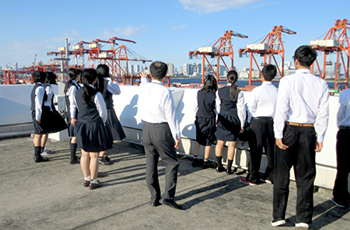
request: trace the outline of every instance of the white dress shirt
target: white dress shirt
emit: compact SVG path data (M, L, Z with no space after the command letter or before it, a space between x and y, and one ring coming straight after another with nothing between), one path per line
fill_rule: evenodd
M42 83L38 83L39 86L36 88L35 93L35 119L37 120L41 120L42 110L43 100L45 93L45 89Z
M66 97L67 95L69 100L70 106L70 117L73 118L77 118L75 117L76 113L76 107L74 103L73 103L75 99L75 95L77 90L77 88L81 88L81 86L77 84L73 79L72 82L73 85L70 86L66 93Z
M339 109L337 115L337 124L338 128L341 126L345 126L350 127L350 89L348 89L346 90L341 92L339 98Z
M44 102L44 106L49 107L51 112L52 110L53 112L52 108L53 104L52 106L52 99L54 95L53 90L50 84L47 84L45 90L47 95L47 99Z
M237 112L239 119L241 123L241 128L243 128L246 120L246 110L244 96L243 91L240 91L237 98L237 102L236 106L237 108ZM216 93L216 110L219 114L220 113L221 107L221 100L219 96L219 90L217 90ZM231 86L230 82L229 84L228 82L227 86ZM218 120L218 117L215 119Z
M275 113L277 97L278 90L277 89L272 83L273 82L266 81L264 82L263 82L261 86L254 88L251 93L249 102L248 103L248 107L250 114L251 112L252 117L274 117Z
M175 140L180 139L181 135L178 121L176 113L175 108L174 100L171 92L168 88L164 87L160 81L154 80L151 82L146 78L141 78L141 82L140 86L138 106L139 106L142 116L142 120L149 123L158 123L167 122L170 128L172 135Z
M298 69L296 73L282 78L279 84L275 118L274 119L274 128L275 138L279 139L283 137L283 130L286 122L307 123L315 124L315 130L317 134L317 142L323 142L328 123L329 112L328 110L329 106L328 99L328 86L325 80L322 79L311 74L309 69Z
M108 81L107 86L107 90L111 93L115 95L119 95L121 92L120 88L117 82L113 82L110 78L106 78L104 79Z

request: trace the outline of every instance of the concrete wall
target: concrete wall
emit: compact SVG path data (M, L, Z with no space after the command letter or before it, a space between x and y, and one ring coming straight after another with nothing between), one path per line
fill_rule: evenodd
M0 85L0 130L12 125L31 122L30 107L30 95L33 85L14 85L6 86ZM330 96L330 117L323 150L316 155L317 170L316 185L333 189L334 180L336 175L336 156L335 149L337 128L336 125L336 115L338 108L338 96ZM114 101L114 106L116 113L124 127L128 140L136 142L142 143L142 117L138 109L138 92L139 88L136 86L120 86L122 93L113 97ZM191 154L194 146L195 133L194 118L195 120L194 102L198 89L185 89L171 88L176 106L176 111L180 124L182 139L182 147L179 151L185 154ZM234 163L239 167L246 168L249 157L249 153L247 143L243 143L237 142L237 152ZM50 139L60 140L68 138L66 130L59 133L50 135ZM62 85L53 86L55 94L62 93ZM243 92L246 102L249 100L250 92ZM265 157L262 162L262 171L266 165ZM214 145L210 156L214 160ZM226 158L226 149L222 155ZM203 147L199 153L203 155ZM58 100L63 102L65 100ZM293 179L293 172L291 178Z

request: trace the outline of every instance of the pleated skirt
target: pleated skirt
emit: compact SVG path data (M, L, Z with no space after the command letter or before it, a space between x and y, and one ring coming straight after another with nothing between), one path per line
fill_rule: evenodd
M100 116L95 122L82 122L77 120L75 127L75 132L77 139L77 146L87 152L98 152L107 150L112 148L113 142L111 138L111 132L109 128L105 126Z
M195 124L196 130L196 140L200 145L207 146L211 146L216 139L215 133L216 131L216 124L215 117L211 118L206 117L202 117L196 116Z
M109 127L112 134L113 141L114 140L121 140L125 138L126 136L122 126L116 114L114 109L112 108L113 109L108 109L108 118L106 124Z

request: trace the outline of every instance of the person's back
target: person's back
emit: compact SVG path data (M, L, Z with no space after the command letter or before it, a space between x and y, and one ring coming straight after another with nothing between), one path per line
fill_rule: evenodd
M315 158L315 152L321 151L323 147L323 142L328 123L328 87L325 81L312 75L310 71L310 67L317 57L316 51L308 46L301 46L295 51L294 58L294 64L297 70L296 73L285 77L281 80L279 85L276 112L274 122L274 130L277 148L275 154L275 176L273 204L273 218L271 225L276 227L285 224L285 217L288 197L290 172L291 166L294 166L294 170L297 187L296 227L308 228L312 222L313 210L313 185L316 173Z
M290 91L289 95L293 95L293 97L290 97L290 107L295 108L299 108L299 111L291 111L291 121L302 123L313 123L313 119L318 115L311 111L318 111L319 103L325 92L328 91L328 87L326 81L322 79L311 74L309 70L303 69L304 70L299 70L294 74L285 77L281 79L279 89L286 89L287 92ZM298 116L298 120L293 120L294 114ZM308 115L310 111L314 115L312 118ZM304 101L306 103L300 103ZM302 118L302 120L299 119Z
M214 91L200 90L197 95L198 107L197 116L206 117L214 117L216 116L215 111L215 103L216 95Z

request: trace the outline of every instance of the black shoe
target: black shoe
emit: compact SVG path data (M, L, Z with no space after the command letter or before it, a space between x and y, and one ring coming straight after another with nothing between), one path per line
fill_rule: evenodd
M103 185L103 183L99 181L96 181L99 183L96 183L90 182L89 187L90 190L96 189L102 187Z
M106 154L104 157L105 161L110 162L108 163L113 164L114 162L114 161L110 159Z
M175 209L182 210L183 210L183 207L175 202L174 200L163 199L162 202L162 204L166 205Z
M217 172L223 172L227 170L222 166L218 166L216 169Z
M107 165L111 165L112 163L111 162L106 160L105 155L104 157L100 157L99 160L99 164Z
M192 161L192 166L195 167L199 167L200 165L200 161L196 158L195 157Z
M70 164L78 164L81 162L77 159L72 159L74 160L70 160Z
M36 158L34 156L34 161L37 163L41 162L45 162L49 161L49 159L44 157Z
M210 162L208 161L206 161L204 162L202 168L203 166L203 169L211 168L212 166Z
M226 172L228 175L232 175L234 173L232 169L230 168L228 168Z
M154 207L160 206L162 204L158 201L153 201L155 202L150 202L150 205Z

